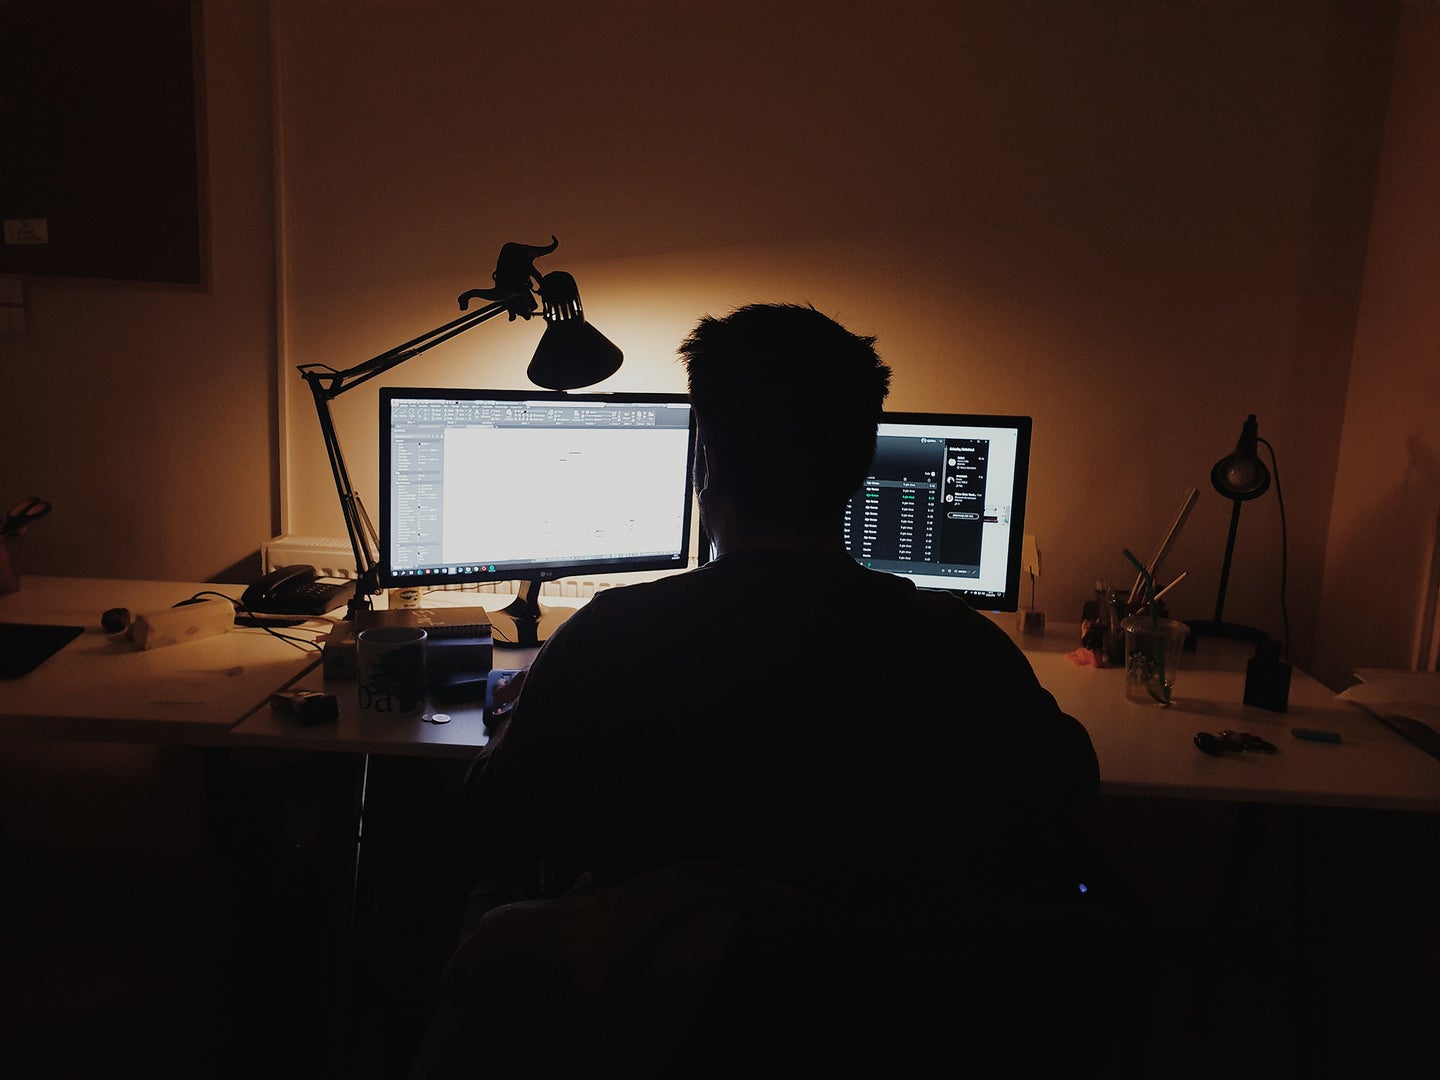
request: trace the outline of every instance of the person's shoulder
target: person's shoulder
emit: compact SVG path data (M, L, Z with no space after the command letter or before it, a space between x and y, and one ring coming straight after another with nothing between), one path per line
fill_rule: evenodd
M960 595L942 590L919 589L908 579L872 572L872 576L890 579L877 587L873 595L879 603L867 611L867 624L887 627L882 637L901 641L910 648L948 656L955 662L995 665L995 673L999 675L1020 663L1025 655L1006 630L984 612L974 607Z
M586 607L594 607L601 612L633 606L663 603L688 594L696 589L699 570L691 569L686 571L666 574L647 581L617 584L597 590Z
M942 590L916 590L916 603L935 618L963 627L1003 633L997 625L958 594Z
M987 632L984 628L997 629L992 622L957 594L942 590L918 588L909 578L857 566L858 581L863 583L862 588L880 602L910 609L911 618L920 619L938 626Z
M976 608L959 595L945 592L922 592L922 602L928 605L939 623L973 642L979 642L992 650L1022 656L1023 652L1015 641L1001 625L983 611Z
M617 625L623 626L647 613L683 608L695 594L696 586L692 579L697 572L693 570L641 582L618 584L599 589L564 624L576 623L576 627L603 633L612 632Z

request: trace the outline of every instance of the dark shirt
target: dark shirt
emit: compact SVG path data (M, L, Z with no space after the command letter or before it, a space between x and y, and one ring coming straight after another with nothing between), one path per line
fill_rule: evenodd
M950 594L918 591L905 579L864 569L839 551L735 551L689 573L600 592L555 632L536 657L512 719L492 740L476 780L476 806L495 869L558 852L603 883L684 858L713 859L789 884L813 896L842 900L951 882L982 862L971 840L997 810L1029 820L1065 820L1089 807L1096 794L1099 770L1087 732L1040 686L1023 654L997 625Z

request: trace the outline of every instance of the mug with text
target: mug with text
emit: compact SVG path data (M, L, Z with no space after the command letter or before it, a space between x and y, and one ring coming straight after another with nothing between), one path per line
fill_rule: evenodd
M421 627L399 626L379 626L361 631L357 639L358 702L362 715L404 717L421 715L425 711L427 682L426 665L427 631Z

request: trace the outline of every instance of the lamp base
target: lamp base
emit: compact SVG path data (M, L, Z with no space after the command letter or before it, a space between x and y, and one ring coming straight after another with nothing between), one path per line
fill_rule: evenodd
M1211 620L1194 620L1185 622L1190 632L1185 644L1186 651L1194 651L1199 638L1216 638L1257 643L1269 640L1270 635L1262 630L1240 624Z

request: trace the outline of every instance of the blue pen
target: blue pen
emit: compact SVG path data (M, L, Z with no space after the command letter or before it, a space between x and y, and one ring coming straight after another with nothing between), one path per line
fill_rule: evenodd
M1323 730L1299 728L1293 728L1292 733L1295 737L1306 740L1336 744L1341 743L1341 737L1339 732Z

